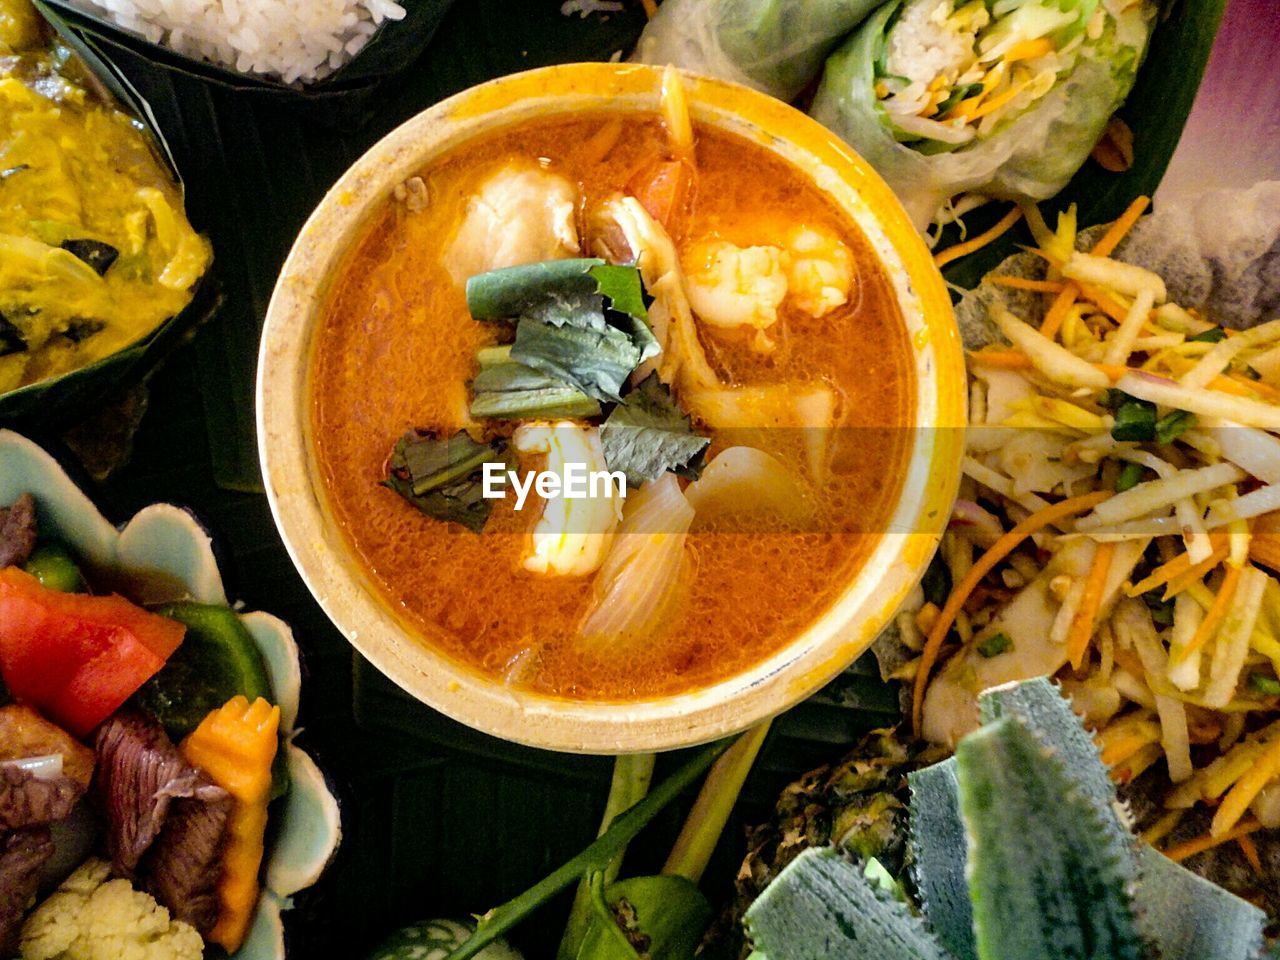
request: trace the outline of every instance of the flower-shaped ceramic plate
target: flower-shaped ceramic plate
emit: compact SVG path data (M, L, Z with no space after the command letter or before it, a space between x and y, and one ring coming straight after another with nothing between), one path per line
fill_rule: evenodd
M11 431L0 429L0 504L10 504L25 492L36 498L41 534L59 538L90 567L116 571L145 590L153 584L170 599L177 592L196 602L226 605L228 601L207 533L189 512L166 503L146 507L119 529L110 524L51 456L33 442ZM331 859L341 835L338 805L311 757L291 743L298 709L301 680L298 649L288 625L267 613L241 613L241 619L261 649L281 715L280 728L288 741L289 792L272 806L273 821L264 872L264 887L251 932L233 960L282 960L285 954L282 912L290 907L290 896L315 883Z

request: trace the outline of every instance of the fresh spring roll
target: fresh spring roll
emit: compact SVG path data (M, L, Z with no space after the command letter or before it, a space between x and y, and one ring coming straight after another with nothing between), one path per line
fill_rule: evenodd
M793 100L818 74L826 55L883 0L665 0L644 30L632 59L638 62L662 65L671 64L685 69L744 84L785 100Z
M1085 161L1133 84L1155 20L1154 0L896 0L877 10L828 61L811 114L840 135L879 171L903 202L916 225L923 230L955 195L968 192L1012 200L1043 200L1057 193Z

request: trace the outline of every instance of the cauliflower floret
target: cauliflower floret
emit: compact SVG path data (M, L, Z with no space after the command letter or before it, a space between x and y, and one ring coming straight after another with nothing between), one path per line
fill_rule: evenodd
M580 250L575 220L579 193L567 179L534 166L511 163L489 178L469 200L464 218L445 255L444 263L455 283L463 286L471 276L494 269L573 256Z
M819 318L847 302L853 281L853 257L848 247L835 236L826 230L809 226L800 226L792 229L787 236L786 245L790 254L787 275L789 292L796 307L814 318Z
M580 427L569 420L551 425L521 425L513 437L515 448L522 453L546 453L546 472L558 474L561 482L560 494L545 499L542 514L534 526L523 561L524 569L543 576L582 576L592 573L599 567L608 551L621 514L625 481L600 483L597 475L607 468L597 429ZM584 487L589 496L567 496L569 485ZM577 480L568 474L571 465Z
M110 879L110 866L104 861L92 858L75 871L52 895L35 909L21 929L20 960L202 960L204 943L195 929L182 921L172 921L168 911L147 894L135 890L126 879Z
M787 267L789 255L777 246L754 246L743 248L724 241L704 241L690 246L683 257L688 297L693 310L700 320L713 326L728 328L747 326L758 330L756 346L767 350L771 341L762 333L777 322L777 309L788 293Z

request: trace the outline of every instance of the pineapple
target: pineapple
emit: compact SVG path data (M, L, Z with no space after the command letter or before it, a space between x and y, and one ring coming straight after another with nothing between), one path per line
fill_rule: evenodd
M900 884L887 893L883 875L834 847L810 848L794 858L744 915L759 960L841 960L862 956L888 960L1250 960L1263 956L1264 912L1169 860L1133 836L1128 809L1121 803L1093 742L1056 688L1043 678L989 690L982 698L983 726L960 742L954 758L909 773L907 868L916 894L907 902ZM1280 958L1274 947L1267 960Z

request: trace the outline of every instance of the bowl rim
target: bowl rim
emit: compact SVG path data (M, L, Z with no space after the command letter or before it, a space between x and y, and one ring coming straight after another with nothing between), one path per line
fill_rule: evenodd
M785 103L736 84L682 72L694 118L748 137L794 163L860 225L891 277L908 330L916 378L915 428L909 464L888 529L835 602L786 646L740 674L674 696L628 703L567 700L509 688L448 657L401 624L327 513L310 439L310 352L315 320L327 293L327 279L375 207L426 163L469 140L535 117L578 110L655 110L662 70L639 64L590 63L549 66L489 81L434 105L393 130L358 159L331 188L301 230L279 277L268 308L260 345L256 398L259 455L269 506L289 555L314 598L351 644L397 685L430 707L484 732L525 745L572 752L610 754L671 749L714 740L781 713L825 685L871 645L923 574L939 542L959 485L967 396L963 354L946 287L920 235L884 181L833 133Z

